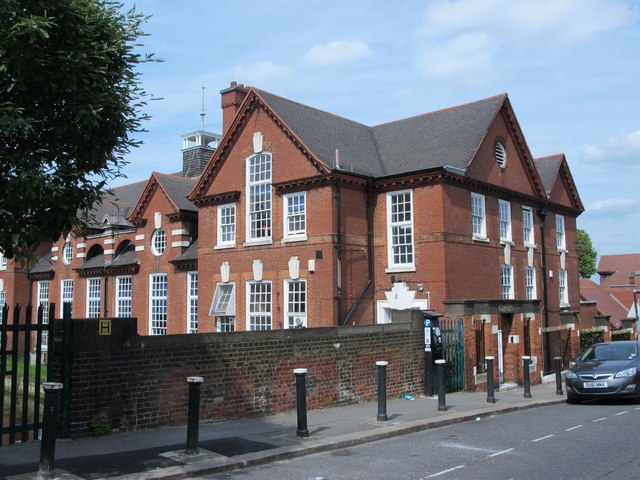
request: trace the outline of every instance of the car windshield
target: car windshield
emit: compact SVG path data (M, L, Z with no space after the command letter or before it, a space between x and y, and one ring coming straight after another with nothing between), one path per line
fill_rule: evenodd
M613 343L607 344L593 345L587 349L580 359L582 361L594 361L617 360L630 360L636 358L638 353L636 345L630 344L618 344Z

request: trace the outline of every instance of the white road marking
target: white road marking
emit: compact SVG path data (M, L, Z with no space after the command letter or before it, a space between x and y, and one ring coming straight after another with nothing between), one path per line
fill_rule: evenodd
M630 412L626 411L621 411L623 412L619 412L615 414L617 416L622 415Z
M573 427L571 427L565 430L567 432L577 429L582 427L584 425L577 425Z
M592 421L594 423L602 421L607 419L607 417L602 417L597 419L596 419Z
M474 447L473 446L456 443L450 442L439 442L438 445L444 447L461 449L474 451L487 452L493 452L493 450L484 448Z
M434 474L432 474L425 478L431 478L443 475L459 469L464 468L464 465L460 465Z
M501 451L488 455L487 454L487 458L489 458L505 454L514 450L514 448L511 448Z
M532 440L532 442L536 442L550 438L554 436L553 434L545 436Z

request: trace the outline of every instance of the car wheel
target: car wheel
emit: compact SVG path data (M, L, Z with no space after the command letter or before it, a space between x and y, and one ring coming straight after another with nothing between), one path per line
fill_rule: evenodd
M580 404L581 402L581 401L574 397L567 396L567 400L566 400L568 404Z

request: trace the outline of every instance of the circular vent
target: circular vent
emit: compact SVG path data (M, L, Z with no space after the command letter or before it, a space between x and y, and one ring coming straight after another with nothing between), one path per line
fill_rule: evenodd
M507 156L505 147L503 143L499 141L498 140L495 144L495 157L497 162L500 167L501 168L505 168L507 160Z

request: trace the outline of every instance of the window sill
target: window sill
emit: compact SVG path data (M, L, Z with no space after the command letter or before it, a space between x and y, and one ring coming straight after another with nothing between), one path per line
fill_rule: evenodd
M473 235L472 238L472 240L482 242L489 243L489 238L483 236Z
M529 248L536 249L539 247L535 244L525 242L524 245L525 248Z
M566 248L558 248L557 250L559 254L564 253L566 253L564 254L568 253L568 250Z
M398 273L411 272L415 272L416 270L415 266L413 265L407 265L405 266L396 266L388 267L385 269L385 273Z
M502 245L510 245L511 247L515 247L516 243L510 240L502 239L500 241L501 246Z
M219 250L235 248L236 246L236 244L226 244L222 245L216 245L214 246L214 250Z
M290 243L307 241L308 239L306 235L300 235L298 236L294 236L283 238L280 243Z
M245 247L261 246L270 245L273 243L272 239L268 239L266 240L252 241L244 242L243 245Z

